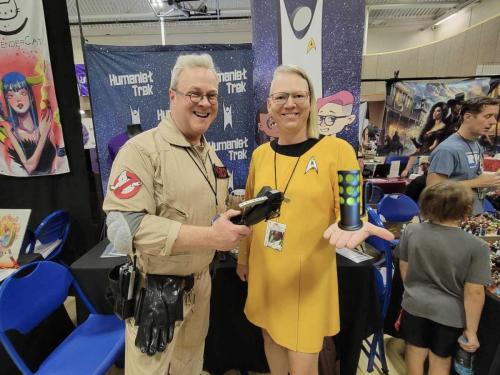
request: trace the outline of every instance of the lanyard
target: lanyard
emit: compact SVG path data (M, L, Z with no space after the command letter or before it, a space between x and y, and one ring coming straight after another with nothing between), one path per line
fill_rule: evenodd
M298 157L293 169L287 182L285 188L283 192L283 196L285 196L286 191L293 176L300 159L302 155L301 155ZM274 173L275 185L275 189L278 190L277 185L277 173L276 158L277 158L276 154L277 154L275 150L274 155Z
M184 148L189 156L200 172L201 173L208 184L214 195L215 199L216 207L218 207L217 190L217 175L216 177L215 172L212 167L212 170L214 174L215 183L215 187L213 186L212 185L208 178L208 171L206 175L200 166L193 157L189 151L188 148ZM210 154L208 152L208 157L210 161L210 163L213 167L212 161L210 157ZM206 170L205 165L203 162L204 169Z

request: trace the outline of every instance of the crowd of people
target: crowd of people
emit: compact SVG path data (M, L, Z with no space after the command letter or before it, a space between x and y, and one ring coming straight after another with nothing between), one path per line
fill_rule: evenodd
M200 374L202 370L204 342L207 333L211 286L208 268L216 250L225 251L241 246L236 274L249 285L245 313L250 322L261 328L267 360L272 374L314 375L318 373L318 357L325 336L334 336L340 329L335 248L355 248L371 234L392 241L393 234L366 221L359 230L345 231L337 225L340 215L338 170L359 170L355 152L350 144L337 137L319 135L315 92L307 73L299 67L283 65L275 70L266 104L256 118L272 139L254 149L245 191L246 199L253 198L264 186L281 191L286 198L277 217L249 228L230 221L240 212L225 208L229 173L203 136L217 116L219 83L211 56L205 55L181 55L173 68L169 92L170 112L157 126L130 139L120 150L113 164L103 207L107 214L108 237L115 247L137 258L145 295L139 314L126 320L125 373L130 374ZM482 154L476 138L486 133L498 115L499 105L494 99L479 98L463 103L461 110L462 124L458 132L445 140L447 132L444 107L436 104L416 144L420 153L432 151L426 188L421 199L425 223L410 225L403 234L398 251L406 290L403 302L403 330L407 343L407 362L410 375L423 373L423 359L429 354L432 374L444 374L449 366L451 351L459 336L464 335L468 342L462 346L471 352L479 346L475 333L484 295L482 285L488 282L487 255L479 241L456 228L458 221L471 212L481 187L500 185L500 176L481 174L480 163ZM172 285L177 281L185 293L180 314L170 311ZM422 267L428 267L427 278L422 281ZM433 250L432 258L427 257L427 245Z

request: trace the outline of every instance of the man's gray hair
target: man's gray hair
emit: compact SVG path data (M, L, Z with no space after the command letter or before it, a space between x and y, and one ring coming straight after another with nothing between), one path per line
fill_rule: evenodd
M176 89L178 84L179 77L182 71L187 68L205 68L212 71L216 78L219 84L219 79L212 57L208 54L190 54L188 55L180 55L177 59L174 67L171 73L171 78L170 89Z

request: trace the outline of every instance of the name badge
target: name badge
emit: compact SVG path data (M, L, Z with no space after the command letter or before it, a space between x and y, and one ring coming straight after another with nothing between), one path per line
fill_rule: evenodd
M275 250L281 251L283 246L284 236L286 230L286 226L285 224L269 220L267 222L266 235L265 233L264 245Z
M469 166L469 168L473 168L477 167L476 162L476 160L473 154L469 153L466 154L466 155Z

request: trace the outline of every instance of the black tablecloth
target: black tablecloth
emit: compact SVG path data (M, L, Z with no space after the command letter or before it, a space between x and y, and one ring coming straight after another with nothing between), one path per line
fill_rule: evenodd
M485 303L478 330L478 338L481 345L476 355L475 361L476 375L500 375L500 326L499 322L500 316L500 299L488 292L487 291Z
M360 263L355 263L337 254L341 331L335 340L341 361L340 369L342 375L356 374L361 347L363 339L374 333L378 329L382 328L380 309L377 297L375 281L373 269L371 260Z
M212 282L212 294L209 332L206 341L205 368L213 374L220 374L230 369L237 369L262 372L267 369L260 330L248 322L242 311L246 297L246 285L237 278L234 259L228 255L225 263L218 264ZM341 333L335 337L341 360L341 373L347 375L356 374L362 340L381 326L379 311L371 262L355 263L341 256L337 256L339 283L339 294L341 314ZM103 241L71 265L71 270L85 293L100 313L109 313L113 311L104 296L107 274L111 268L124 262L125 258L99 258L108 241Z
M100 258L101 255L109 243L109 240L103 240L86 253L72 264L70 268L75 278L86 295L99 314L110 314L114 313L112 307L105 298L105 291L107 283L108 272L115 266L126 262L126 257L118 257ZM87 313L82 302L77 298L77 314L78 322L83 321L86 317Z

